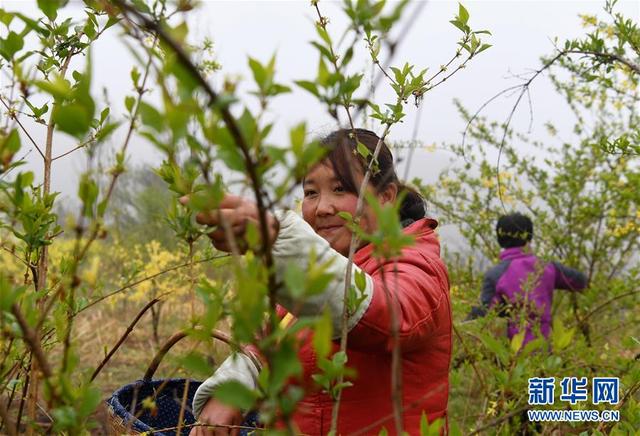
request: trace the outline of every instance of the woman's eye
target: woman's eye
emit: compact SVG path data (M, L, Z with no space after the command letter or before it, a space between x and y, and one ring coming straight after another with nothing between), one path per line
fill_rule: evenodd
M338 192L340 193L345 192L344 188L340 185L334 188L334 192Z
M304 197L308 197L314 195L315 195L316 192L313 190L304 190Z

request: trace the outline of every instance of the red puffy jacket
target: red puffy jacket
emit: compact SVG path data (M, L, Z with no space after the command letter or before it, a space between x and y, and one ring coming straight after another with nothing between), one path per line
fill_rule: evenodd
M404 249L397 260L381 261L372 256L373 247L369 244L356 252L353 262L374 279L374 291L372 301L364 315L348 336L348 366L356 370L357 376L352 380L353 386L343 389L338 426L338 434L378 434L382 426L395 435L393 414L391 381L391 368L393 341L391 330L391 318L382 277L384 272L387 289L395 298L399 325L399 343L401 350L403 429L412 435L419 434L420 419L424 411L430 422L438 418L446 419L449 384L448 377L452 344L452 323L448 277L445 265L440 258L439 242L434 230L437 225L435 220L424 218L406 227L404 232L415 236L415 244ZM317 390L308 394L301 402L294 418L295 423L301 433L312 435L325 435L330 429L333 400L326 394ZM304 369L303 384L311 386L311 374L319 372L310 334L302 332L299 357ZM339 350L339 342L333 342L334 353Z

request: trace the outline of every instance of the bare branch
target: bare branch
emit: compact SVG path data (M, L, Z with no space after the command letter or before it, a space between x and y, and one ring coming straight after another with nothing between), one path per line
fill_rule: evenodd
M126 330L114 346L95 369L90 378L90 381L94 381L94 380L115 353L124 342L135 327L138 322L146 312L149 309L154 305L160 301L160 298L155 298L148 303L142 308L134 319L129 325Z
M18 118L18 117L13 114L11 108L3 98L0 94L0 101L5 107L9 112L9 117L15 120L15 121L22 131L27 137L37 150L43 159L45 159L45 155L40 148L28 131L22 124Z

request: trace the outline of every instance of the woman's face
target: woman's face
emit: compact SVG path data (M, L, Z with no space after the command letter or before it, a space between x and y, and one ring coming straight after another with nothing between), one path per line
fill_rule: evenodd
M338 212L347 212L355 216L357 201L357 195L345 191L336 176L330 163L321 163L312 168L303 181L304 196L302 203L302 212L304 220L311 225L315 232L329 242L330 246L343 255L348 256L352 233L345 225L345 221L338 216ZM373 232L377 226L375 216L370 207L365 203L360 221L361 228L366 232ZM395 200L395 189L391 200L385 192L377 195L381 203ZM362 181L362 175L358 174L355 178L355 182L359 185ZM367 189L372 193L376 192L370 185Z

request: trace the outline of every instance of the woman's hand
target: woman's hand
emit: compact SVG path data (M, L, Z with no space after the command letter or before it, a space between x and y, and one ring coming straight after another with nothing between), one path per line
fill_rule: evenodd
M228 252L232 252L233 247L231 242L229 236L233 237L240 252L246 251L247 247L245 236L248 224L252 222L256 229L260 232L259 218L259 211L257 205L253 202L242 197L227 194L220 203L218 208L208 211L201 212L196 215L196 221L201 224L218 227L208 234L214 246L219 250ZM274 242L278 233L278 222L272 214L267 211L267 224L270 244ZM186 204L189 200L188 195L180 199L181 204Z
M238 409L224 404L214 399L209 399L202 410L198 421L199 423L211 425L211 427L205 426L197 426L192 428L189 436L209 436L230 435L234 436L239 434L239 428L229 428L229 426L240 426L242 423L242 414ZM219 427L213 427L214 425Z

